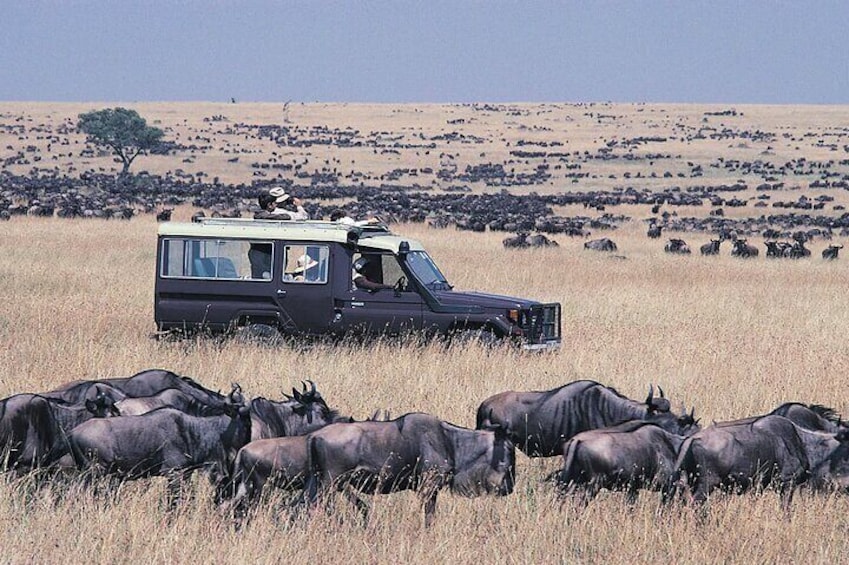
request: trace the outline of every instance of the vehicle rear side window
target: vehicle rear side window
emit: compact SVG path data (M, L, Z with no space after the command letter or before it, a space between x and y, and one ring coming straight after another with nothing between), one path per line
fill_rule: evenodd
M162 263L160 269L160 276L181 278L271 280L272 270L273 244L270 242L238 240L170 238L162 241Z
M325 245L287 245L284 249L284 261L285 267L283 277L284 282L301 283L310 283L317 284L326 283L328 279L329 253L329 247Z

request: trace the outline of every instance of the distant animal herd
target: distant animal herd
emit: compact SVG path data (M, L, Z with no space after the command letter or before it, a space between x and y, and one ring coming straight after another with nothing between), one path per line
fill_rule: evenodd
M155 368L128 377L75 381L46 392L16 394L0 401L0 448L4 471L18 475L33 473L40 483L73 479L86 486L96 481L136 480L159 476L167 478L169 509L179 504L184 480L196 470L210 478L221 513L240 523L251 516L265 490L276 488L296 493L290 506L294 520L303 510L320 506L330 492L341 491L365 517L370 507L361 495L416 490L421 500L427 526L433 522L438 494L444 488L462 496L510 495L516 482L516 447L530 457L562 457L562 468L551 476L559 496L586 504L603 488L625 492L629 502L643 489L661 491L664 504L683 502L702 507L717 488L735 494L772 485L779 491L783 508L789 512L794 491L802 484L813 490L846 491L849 486L849 428L830 407L797 403L784 403L769 413L701 427L692 409L675 414L663 390L650 387L645 401L633 400L596 381L575 381L551 390L535 392L504 391L481 401L472 430L424 413L410 413L391 420L382 410L360 422L331 408L310 380L279 401L258 397L248 400L236 383L228 395L212 391L193 379Z

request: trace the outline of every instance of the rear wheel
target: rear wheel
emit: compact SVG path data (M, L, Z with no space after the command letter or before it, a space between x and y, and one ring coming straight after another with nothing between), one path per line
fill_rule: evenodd
M237 330L237 339L248 342L277 343L282 337L277 328L269 324L257 323L251 323L242 327Z

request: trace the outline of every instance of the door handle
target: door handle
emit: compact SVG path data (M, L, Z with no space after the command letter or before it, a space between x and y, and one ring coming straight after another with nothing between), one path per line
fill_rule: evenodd
M276 292L278 296L285 296L286 294L286 290L280 289L279 288Z

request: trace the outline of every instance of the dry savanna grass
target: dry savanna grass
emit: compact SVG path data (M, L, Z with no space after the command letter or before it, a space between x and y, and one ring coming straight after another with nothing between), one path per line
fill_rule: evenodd
M498 234L470 234L403 224L395 230L422 241L458 288L518 294L563 303L564 344L556 354L530 355L514 350L385 344L273 348L230 341L157 342L151 339L155 221L145 216L129 223L31 218L0 224L0 276L6 305L0 314L0 394L43 390L73 379L127 375L149 367L162 367L195 377L211 388L226 388L236 380L252 395L278 396L307 377L314 380L330 403L360 419L383 407L397 415L417 409L471 427L478 402L503 389L546 389L577 379L596 379L640 399L651 382L662 385L676 404L694 405L703 423L764 412L787 400L823 403L849 414L844 376L848 371L844 337L849 309L842 297L848 276L842 262L740 261L728 256L713 258L667 256L635 229L617 234L624 260L583 251L579 241L564 241L560 248L521 252L504 251ZM73 486L34 491L26 481L6 480L0 487L0 519L5 559L19 562L156 560L184 562L200 560L277 562L301 557L320 562L545 562L647 562L815 562L840 561L847 549L848 505L845 497L804 494L796 499L790 521L783 520L775 494L714 498L704 524L686 508L660 508L657 495L646 492L633 509L616 493L605 494L584 510L560 502L542 478L559 464L557 460L530 460L519 454L517 490L509 497L466 500L442 493L435 526L426 532L416 498L409 493L373 498L372 520L365 526L338 500L340 519L320 513L289 522L284 497L273 495L244 530L238 531L212 507L207 486L199 481L197 496L171 517L163 511L161 481L127 483L111 497L96 497Z
M563 347L556 353L531 355L512 349L388 343L271 347L229 340L154 341L153 302L156 225L151 215L124 222L16 217L0 224L0 396L49 389L69 380L127 375L156 366L194 377L210 388L224 390L238 381L248 394L276 398L309 377L333 406L360 419L383 407L394 415L423 410L460 425L473 426L475 409L482 399L501 390L548 389L576 379L595 379L633 398L643 398L650 383L662 385L676 408L694 406L703 424L765 412L788 400L825 404L849 415L845 378L849 365L845 343L849 307L843 297L849 276L844 261L824 262L817 256L823 242L813 244L814 258L800 261L736 260L724 248L721 257L670 256L644 234L648 209L622 206L607 210L635 218L612 234L624 259L583 251L581 240L557 237L561 247L509 252L500 245L504 234L429 229L422 225L394 225L393 230L422 241L455 287L558 301L563 305ZM644 493L632 509L619 493L605 493L584 509L559 501L543 478L558 466L559 460L530 460L520 454L516 492L507 498L464 499L441 493L434 527L425 531L417 499L409 493L372 498L372 519L364 526L340 499L332 516L318 512L289 521L286 496L274 492L242 531L212 506L208 486L197 480L195 496L171 516L163 510L164 485L158 480L127 483L108 496L96 496L74 484L35 489L29 478L0 481L0 560L13 562L146 561L284 562L299 559L317 563L546 562L801 563L846 561L849 506L844 496L801 493L786 521L775 493L713 498L706 520L681 507L661 508L657 494ZM661 150L673 156L654 164L592 161L583 165L590 176L573 185L559 178L550 185L515 188L515 192L609 189L630 184L652 188L735 182L739 172L708 167L720 157L781 163L802 157L818 162L844 158L829 136L847 123L847 107L737 107L737 117L704 115L727 107L659 105L514 105L496 112L461 106L292 105L284 117L279 104L129 104L185 145L189 136L209 137L211 148L191 156L141 157L133 170L204 172L225 182L251 182L251 160L324 163L378 177L398 167L440 168L448 151L457 165L503 161L520 139L563 143L562 151L595 151L611 140L657 135L669 136ZM456 130L486 140L479 145L440 140L434 149L381 154L369 148L277 148L259 140L219 133L230 123L279 124L283 119L300 127L351 128L369 134L431 137ZM108 104L0 104L1 122L27 124L25 134L5 127L0 133L3 156L29 145L47 146L34 130L39 123L58 124ZM704 125L776 132L777 141L680 138ZM79 157L79 145L49 164L61 172L116 167L109 156ZM827 195L849 205L845 190L811 190L814 174L786 180L797 189L774 198ZM688 163L704 164L705 177L677 177L693 168ZM709 240L709 234L685 234L692 249ZM682 215L706 215L708 207L676 211ZM672 181L650 176L666 169L676 174ZM226 144L238 145L240 160L233 162ZM24 175L30 168L11 164L5 170ZM189 218L192 207L178 208L175 218ZM727 209L729 215L752 215L751 209ZM640 181L623 179L642 170ZM224 114L227 122L203 121ZM659 149L638 147L637 154Z

